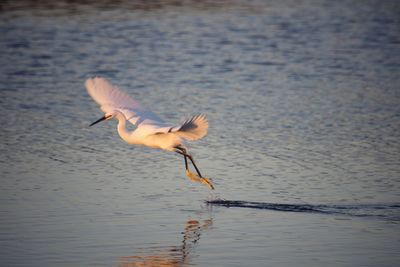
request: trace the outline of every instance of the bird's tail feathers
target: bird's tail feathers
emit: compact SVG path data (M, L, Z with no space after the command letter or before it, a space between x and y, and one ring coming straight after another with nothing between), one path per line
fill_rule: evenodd
M191 141L197 140L202 138L207 134L208 128L208 122L206 118L203 114L198 114L200 115L196 115L191 118L187 120L181 125L179 126L175 132L178 136L184 139Z

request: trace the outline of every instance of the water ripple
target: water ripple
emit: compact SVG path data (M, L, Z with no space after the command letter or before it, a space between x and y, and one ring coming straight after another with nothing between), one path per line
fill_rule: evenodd
M377 217L395 221L400 221L400 204L395 203L393 204L366 204L350 205L306 204L288 204L278 203L258 202L235 200L216 199L216 200L205 201L209 205L231 207L249 208L254 209L269 210L287 212L293 212L310 213L346 215L360 217Z

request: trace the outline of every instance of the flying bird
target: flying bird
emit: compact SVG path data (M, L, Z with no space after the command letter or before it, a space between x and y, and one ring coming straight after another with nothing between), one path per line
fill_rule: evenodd
M207 134L208 128L208 122L204 114L196 115L178 125L169 125L152 112L142 107L137 101L102 77L96 77L87 79L85 85L89 94L100 106L105 115L90 125L90 127L102 121L109 120L115 118L118 122L117 130L120 137L129 144L136 145L143 145L154 148L175 152L183 156L187 176L190 180L202 183L213 189L215 189L210 179L202 176L192 156L188 153L184 143L186 141L193 141L201 139ZM188 161L189 159L195 169L197 174L190 171ZM126 128L128 122L134 125L134 130L131 131Z

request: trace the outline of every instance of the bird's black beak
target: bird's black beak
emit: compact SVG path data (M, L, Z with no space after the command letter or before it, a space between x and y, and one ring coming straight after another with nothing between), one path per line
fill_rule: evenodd
M98 123L107 119L107 118L108 117L104 116L102 117L89 125L89 127L90 127Z

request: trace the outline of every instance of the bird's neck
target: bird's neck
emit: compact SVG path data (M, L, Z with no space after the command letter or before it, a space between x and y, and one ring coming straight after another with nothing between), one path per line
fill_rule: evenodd
M127 142L128 137L129 139L130 132L127 130L126 125L126 120L125 116L121 113L117 113L115 118L118 120L118 124L117 129L120 136L123 140Z
M128 130L126 128L126 120L119 120L118 123L118 132L121 138L126 141L127 137L128 139L129 134Z
M126 120L125 116L121 113L118 113L116 117L118 121L118 124L117 129L120 136L125 142L132 144L137 144L136 140L135 142L135 137L132 131L129 131L126 127Z

